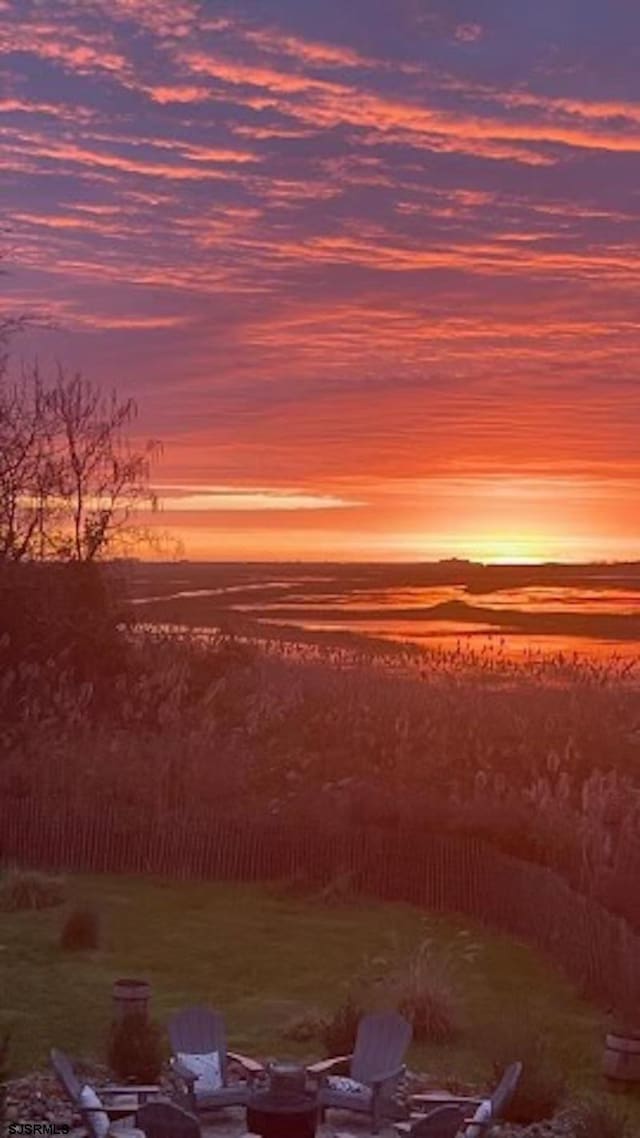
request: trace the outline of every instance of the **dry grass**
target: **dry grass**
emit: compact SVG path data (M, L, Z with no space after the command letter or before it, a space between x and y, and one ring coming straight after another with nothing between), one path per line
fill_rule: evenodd
M0 912L14 912L22 910L37 910L62 904L65 899L65 884L63 879L35 871L24 870L13 867L5 873L0 880Z
M175 636L158 631L127 636L126 664L96 701L93 681L79 682L54 659L7 668L0 690L0 716L10 724L1 741L0 795L9 803L31 798L52 807L98 801L126 824L142 811L158 826L206 814L317 820L338 830L360 825L389 829L417 822L422 828L479 835L508 853L558 868L574 884L640 926L640 900L633 884L640 869L640 748L637 741L637 690L632 674L614 662L533 660L522 663L461 653L368 655L341 650L297 649L274 643L251 648L224 637ZM328 901L350 893L357 883L341 882Z
M396 969L390 983L397 1008L412 1024L414 1038L417 1042L450 1043L462 1035L466 1021L464 1005L461 996L460 970L474 963L479 948L462 935L454 943L436 945L432 939L426 937L405 963Z

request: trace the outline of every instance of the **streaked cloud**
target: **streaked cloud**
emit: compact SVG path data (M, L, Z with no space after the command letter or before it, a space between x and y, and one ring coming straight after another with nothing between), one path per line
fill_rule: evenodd
M199 486L185 487L156 487L163 511L198 512L214 513L229 512L329 510L351 508L364 503L326 494L316 495L302 491L290 491L266 488L203 487Z
M391 15L384 5L328 0L319 8L280 1L213 5L203 0L0 0L0 161L8 252L3 311L48 314L53 330L23 338L20 350L78 367L139 397L142 429L166 439L164 473L171 524L226 549L326 549L337 533L344 549L384 549L390 528L398 529L398 550L433 547L415 542L417 519L443 535L448 511L502 509L501 485L538 518L562 497L565 523L590 547L594 526L615 544L633 527L638 476L640 322L638 318L640 114L634 46L640 35L640 14L629 6L612 21L595 0L584 0L578 27L550 0L531 5L400 2ZM455 548L473 528L460 521Z

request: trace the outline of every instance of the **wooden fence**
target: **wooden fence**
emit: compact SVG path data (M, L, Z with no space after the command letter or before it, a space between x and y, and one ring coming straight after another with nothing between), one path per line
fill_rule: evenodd
M371 829L336 830L268 821L247 825L219 818L165 821L161 827L144 818L124 818L121 812L98 811L81 814L68 810L46 811L41 803L10 804L0 806L0 860L46 870L162 875L173 878L254 882L299 879L315 890L331 884L364 896L412 903L433 911L463 914L536 946L557 963L580 989L608 1006L640 1005L640 940L620 918L614 917L595 902L574 891L563 878L547 868L517 860L476 839L429 834L414 828L394 833Z

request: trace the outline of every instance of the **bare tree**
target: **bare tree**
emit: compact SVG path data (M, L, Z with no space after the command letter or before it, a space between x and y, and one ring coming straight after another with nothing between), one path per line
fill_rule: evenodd
M46 531L51 528L55 507L52 497L53 487L50 446L49 398L38 371L34 369L32 376L14 384L3 383L0 387L0 560L18 561L34 555L38 550L43 557Z
M135 517L141 508L156 510L157 499L149 487L150 467L161 448L157 442L149 441L141 451L134 451L126 432L137 416L137 405L132 398L121 400L114 390L107 396L78 373L68 378L60 368L49 398L54 429L51 452L56 481L56 498L62 510L64 531L58 553L76 561L92 561L109 553L120 552L144 534L135 524Z
M126 433L138 415L134 399L121 399L115 390L106 395L79 374L68 376L60 366L53 381L43 379L37 365L14 381L9 380L8 350L11 337L31 322L49 324L42 318L0 315L0 562L56 558L88 563L121 551L143 538L151 541L151 534L135 526L135 514L142 508L156 510L158 501L149 487L150 465L161 449L157 442L149 442L139 451L134 450Z
M68 377L60 367L54 381L45 382L36 367L15 385L0 384L0 560L48 559L55 558L87 563L122 552L145 536L145 531L135 525L136 515L143 508L154 510L158 502L149 487L150 465L161 449L152 441L139 451L133 449L126 432L136 418L137 408L133 399L120 399L115 391L106 395L79 374Z

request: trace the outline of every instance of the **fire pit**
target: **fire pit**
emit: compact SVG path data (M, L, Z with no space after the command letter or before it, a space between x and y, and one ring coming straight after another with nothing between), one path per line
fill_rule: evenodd
M317 1093L308 1089L305 1067L290 1063L271 1064L269 1071L269 1088L252 1094L247 1107L247 1129L252 1133L260 1135L264 1138L315 1138L318 1115Z

